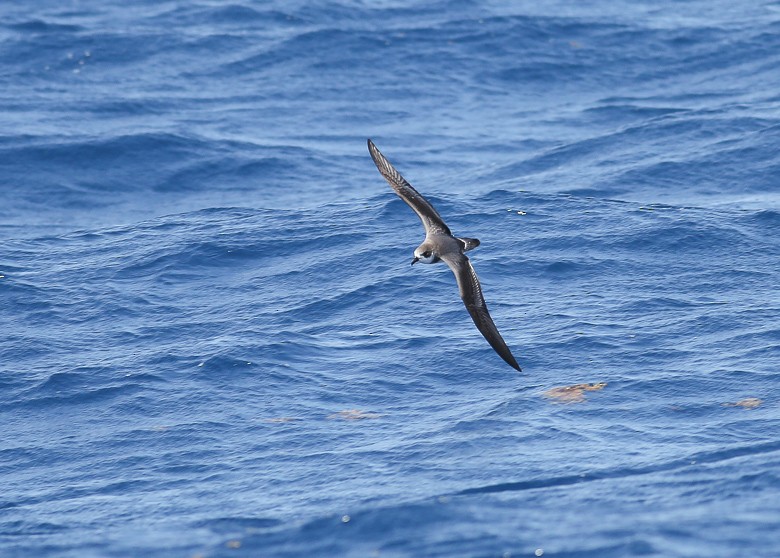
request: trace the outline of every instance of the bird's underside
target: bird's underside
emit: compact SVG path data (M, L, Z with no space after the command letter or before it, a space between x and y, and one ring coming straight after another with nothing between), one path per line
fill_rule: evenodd
M425 229L426 237L424 241L415 251L412 262L435 263L443 260L455 275L461 298L477 328L500 357L519 372L520 367L496 327L488 311L477 274L464 252L477 247L480 243L478 239L453 237L449 228L433 206L418 192L414 189L382 154L369 138L368 147L371 156L379 171L396 193L419 217Z

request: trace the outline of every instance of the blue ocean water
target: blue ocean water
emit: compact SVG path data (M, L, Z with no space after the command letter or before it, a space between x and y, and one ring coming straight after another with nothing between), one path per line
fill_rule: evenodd
M4 2L0 8L0 201L0 390L0 556L471 556L475 557L780 556L780 52L780 2L436 1L120 1ZM493 317L524 370L518 374L499 359L473 326L446 266L408 266L423 233L418 220L379 176L365 148L368 136L437 208L457 235L481 238L473 256Z

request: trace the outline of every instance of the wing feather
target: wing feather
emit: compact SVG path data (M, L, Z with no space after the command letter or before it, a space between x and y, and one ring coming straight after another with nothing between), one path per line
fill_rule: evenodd
M500 357L511 366L517 370L521 370L518 364L494 323L488 311L477 275L467 256L460 254L448 254L442 258L454 273L462 299L477 328Z
M451 236L450 230L436 210L420 193L415 190L382 154L370 139L368 139L368 148L371 156L380 173L386 180L401 199L411 207L421 220L427 234L432 233L444 233Z

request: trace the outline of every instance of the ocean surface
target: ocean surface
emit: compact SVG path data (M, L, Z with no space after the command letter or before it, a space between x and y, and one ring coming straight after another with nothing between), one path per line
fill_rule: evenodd
M697 557L780 557L780 1L643 1L216 1L15 1L0 5L0 241L0 557L138 557ZM472 325L447 266L408 265L424 233L417 218L380 177L366 150L370 137L413 185L431 200L456 234L482 240L471 256L495 322L524 370L516 373L499 358Z

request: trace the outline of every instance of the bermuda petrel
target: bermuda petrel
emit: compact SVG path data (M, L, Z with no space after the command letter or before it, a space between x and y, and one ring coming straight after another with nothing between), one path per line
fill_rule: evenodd
M521 370L494 323L488 311L476 272L464 252L477 247L480 243L479 239L454 237L446 224L431 204L418 192L414 189L382 154L369 138L368 147L371 156L379 171L400 198L413 209L420 219L425 229L426 237L422 244L415 250L412 265L418 262L429 264L444 261L454 273L462 299L477 328L500 357L517 371Z

